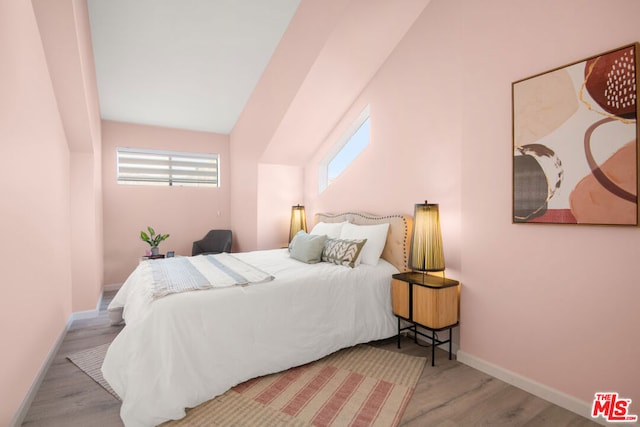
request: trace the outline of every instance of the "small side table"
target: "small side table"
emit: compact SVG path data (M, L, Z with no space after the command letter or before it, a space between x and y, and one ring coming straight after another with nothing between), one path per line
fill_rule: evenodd
M459 293L460 283L455 280L435 276L420 272L405 272L392 275L392 302L393 312L398 319L398 348L400 348L401 331L408 330L414 332L414 342L417 342L417 334L431 340L432 366L434 366L435 346L449 343L449 359L452 359L452 328L459 326ZM436 332L448 330L449 338L445 340L438 339ZM418 331L418 326L430 331L431 335ZM401 328L401 320L409 322L410 326Z

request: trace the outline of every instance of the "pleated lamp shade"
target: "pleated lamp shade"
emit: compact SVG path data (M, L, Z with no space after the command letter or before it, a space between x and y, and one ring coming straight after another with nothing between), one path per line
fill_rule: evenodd
M428 204L425 200L425 204L415 204L413 236L411 243L409 261L409 267L414 271L430 272L431 271L443 271L445 267L442 239L439 218L439 209L438 204Z
M289 243L297 233L301 230L307 231L306 215L304 206L297 205L292 207L291 216L290 230Z

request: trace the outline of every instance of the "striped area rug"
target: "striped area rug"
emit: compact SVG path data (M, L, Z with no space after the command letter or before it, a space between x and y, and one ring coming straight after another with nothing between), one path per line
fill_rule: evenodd
M110 344L104 344L99 346L77 352L67 356L67 359L73 363L117 399L120 400L120 399L116 392L112 389L107 381L102 376L101 368L107 349Z
M320 360L282 372L250 380L231 389L224 394L187 411L187 415L184 419L163 423L163 427L240 426L397 426L425 365L426 358L406 355L365 345L358 345L335 353Z

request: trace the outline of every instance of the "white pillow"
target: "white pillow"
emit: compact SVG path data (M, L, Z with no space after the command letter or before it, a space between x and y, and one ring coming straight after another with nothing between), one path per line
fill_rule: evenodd
M360 255L362 264L377 265L379 259L385 246L389 225L388 223L373 225L358 225L347 223L343 225L340 235L340 239L368 239Z
M320 222L315 225L312 230L309 234L314 235L325 235L331 239L336 239L340 238L341 231L344 224L347 224L346 220L345 222L335 223L330 223Z

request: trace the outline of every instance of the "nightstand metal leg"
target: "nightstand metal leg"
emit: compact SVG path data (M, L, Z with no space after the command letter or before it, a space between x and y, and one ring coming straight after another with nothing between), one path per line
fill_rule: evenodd
M431 344L431 358L432 362L431 365L434 366L435 366L435 349L436 345L435 336L435 332L432 331Z

